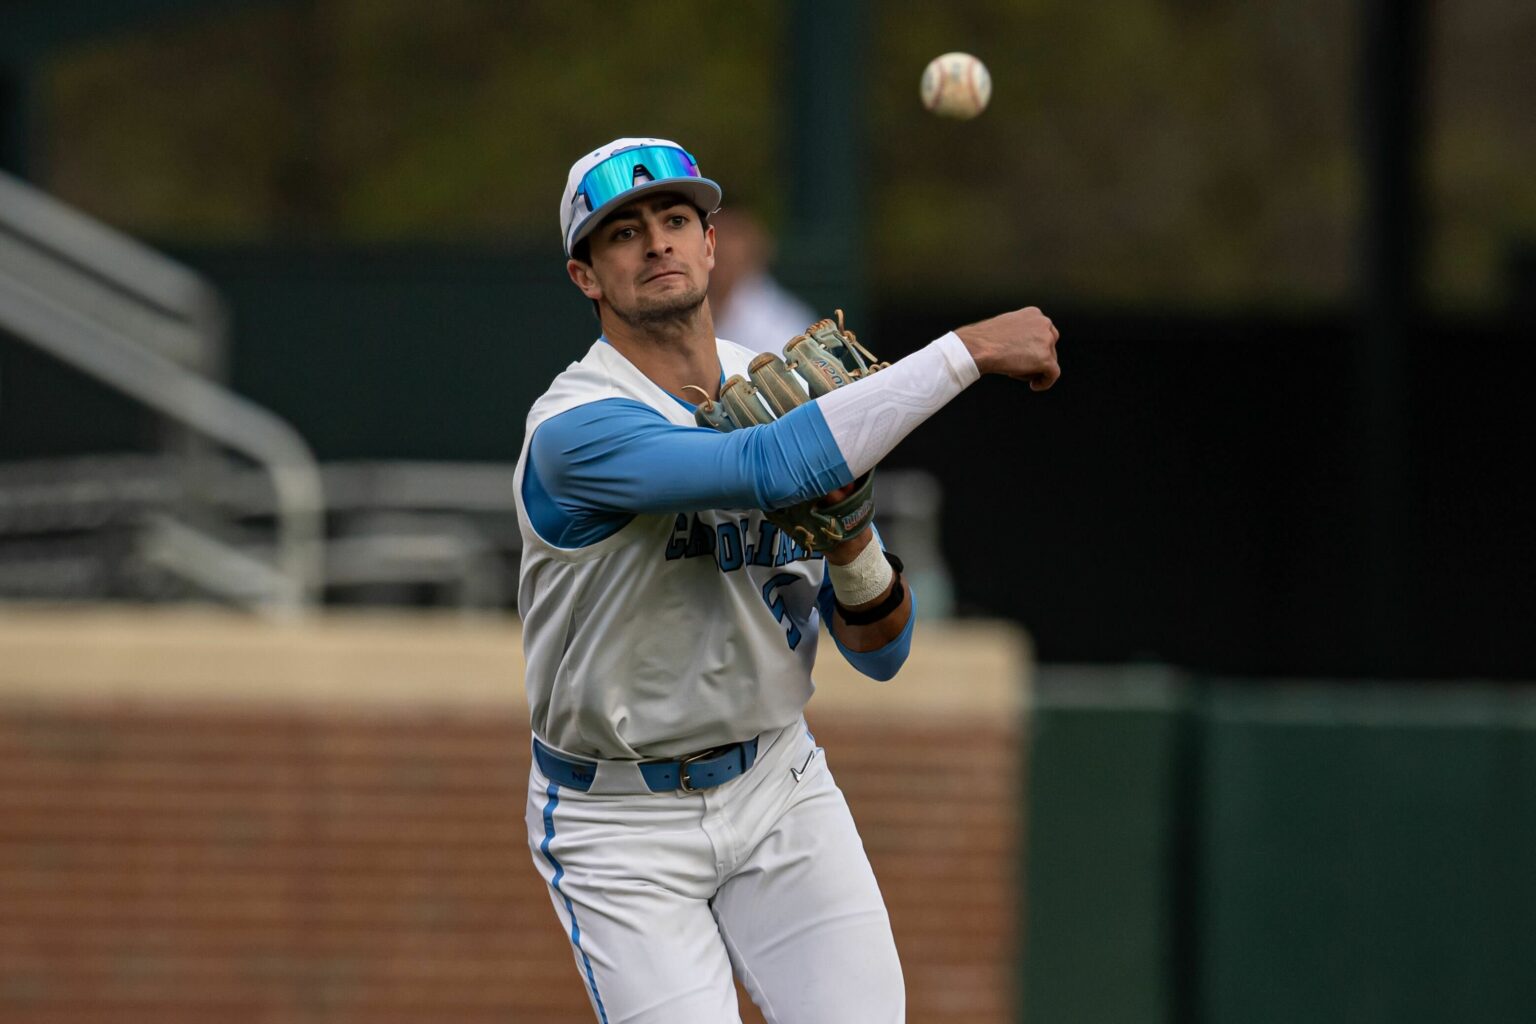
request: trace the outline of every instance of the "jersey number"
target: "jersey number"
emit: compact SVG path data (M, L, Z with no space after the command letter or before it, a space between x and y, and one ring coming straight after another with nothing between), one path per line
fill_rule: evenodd
M790 649L795 651L802 638L802 632L788 616L783 597L776 592L779 588L797 582L800 577L787 573L780 573L772 577L762 586L762 595L775 619L786 627L786 638Z

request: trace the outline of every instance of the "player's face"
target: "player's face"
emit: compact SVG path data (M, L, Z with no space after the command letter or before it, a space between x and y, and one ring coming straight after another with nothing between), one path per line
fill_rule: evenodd
M597 300L633 326L681 320L691 316L703 303L714 260L714 229L701 224L697 210L679 195L664 193L635 200L608 217L589 237L591 266L572 260L569 268L572 278L588 297Z

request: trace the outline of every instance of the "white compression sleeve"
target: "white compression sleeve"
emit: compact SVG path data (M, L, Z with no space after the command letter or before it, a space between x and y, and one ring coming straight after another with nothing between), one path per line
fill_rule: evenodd
M820 397L816 402L851 472L857 478L872 468L916 427L980 378L980 372L963 342L952 331L869 377Z

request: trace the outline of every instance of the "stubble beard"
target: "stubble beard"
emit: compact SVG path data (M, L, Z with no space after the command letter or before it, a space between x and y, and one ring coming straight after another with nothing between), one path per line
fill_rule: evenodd
M635 306L629 309L612 308L615 315L629 326L644 330L654 330L683 325L695 318L706 297L705 289L695 288L680 294L651 299L640 299Z

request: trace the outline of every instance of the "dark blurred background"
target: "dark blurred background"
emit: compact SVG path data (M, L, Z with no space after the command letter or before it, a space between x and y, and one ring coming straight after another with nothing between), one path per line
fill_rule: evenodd
M989 379L906 442L888 464L926 468L943 482L943 541L960 614L1016 618L1033 632L1044 661L1159 660L1235 674L1536 678L1532 418L1521 396L1536 366L1529 344L1536 308L1535 11L1517 0L1253 4L1184 0L1011 3L678 3L659 13L643 5L445 2L431 8L389 0L10 2L0 7L0 141L6 168L105 223L153 243L212 279L231 311L228 383L294 424L321 459L516 460L526 406L596 332L586 305L564 279L555 206L572 155L618 134L680 139L735 202L752 206L780 237L777 277L824 312L841 305L882 355L899 356L952 326L1022 304L1042 305L1063 329L1064 382L1047 396ZM150 418L27 349L0 345L0 460L156 445ZM934 119L916 102L917 71L939 49L971 49L989 63L996 86L991 108L971 123Z

